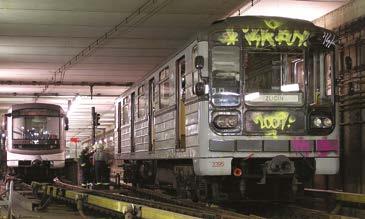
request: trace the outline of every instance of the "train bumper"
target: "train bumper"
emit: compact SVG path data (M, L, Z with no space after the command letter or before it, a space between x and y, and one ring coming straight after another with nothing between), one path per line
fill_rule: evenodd
M323 158L315 158L316 168L315 174L319 174L330 175L337 174L339 170L339 158L335 157L334 158L330 157L327 157Z
M65 154L64 152L55 154L39 155L29 155L17 154L9 152L7 152L7 166L10 167L24 167L43 166L47 166L53 169L63 168L65 165Z

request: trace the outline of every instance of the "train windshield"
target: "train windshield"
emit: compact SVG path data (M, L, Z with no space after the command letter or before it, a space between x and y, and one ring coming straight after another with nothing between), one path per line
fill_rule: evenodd
M301 52L267 52L257 51L251 52L249 51L244 54L244 63L243 63L245 75L244 79L245 91L245 101L250 104L261 103L272 104L276 103L301 104L305 85L304 84L304 54Z
M13 117L13 139L26 140L56 140L60 138L60 117L38 116L19 116L17 117Z

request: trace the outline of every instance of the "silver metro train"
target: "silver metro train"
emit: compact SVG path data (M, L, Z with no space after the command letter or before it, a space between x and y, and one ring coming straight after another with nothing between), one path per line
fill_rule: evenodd
M337 40L335 34L306 21L276 17L243 16L245 17L232 17L213 23L204 33L199 33L193 42L165 62L157 69L127 91L116 100L115 158L123 161L123 178L125 182L140 185L151 184L175 188L179 196L202 200L220 200L230 198L241 198L258 197L284 191L290 191L281 194L294 194L303 184L311 181L315 174L336 174L339 169L339 136L334 94L335 68L335 48Z
M68 128L68 121L62 108L57 105L38 103L30 103L28 104L24 104L14 105L9 109L8 113L4 115L4 121L7 133L6 140L7 162L7 166L18 170L32 167L41 166L53 169L59 169L65 167L65 132Z

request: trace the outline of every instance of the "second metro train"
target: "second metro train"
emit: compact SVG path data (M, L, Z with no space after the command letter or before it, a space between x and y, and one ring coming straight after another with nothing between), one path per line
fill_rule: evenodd
M58 105L38 103L29 103L27 104L23 104L13 105L4 116L4 127L6 130L6 155L7 167L15 171L16 174L26 175L30 172L34 170L34 167L44 167L48 170L61 170L65 165L65 147L66 143L65 136L65 132L68 128L68 120L62 108Z

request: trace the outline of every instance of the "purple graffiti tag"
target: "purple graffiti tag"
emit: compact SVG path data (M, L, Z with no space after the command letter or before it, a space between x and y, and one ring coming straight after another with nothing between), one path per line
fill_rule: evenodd
M304 156L308 156L310 154L308 153L312 151L312 145L310 141L308 140L291 140L292 150L295 152L304 152Z
M311 151L312 148L311 147L310 141L306 140L293 140L292 139L291 144L293 147L293 151Z
M329 152L334 152L337 154L339 149L339 145L338 140L317 140L316 143L316 150L318 153L318 157L327 157Z

